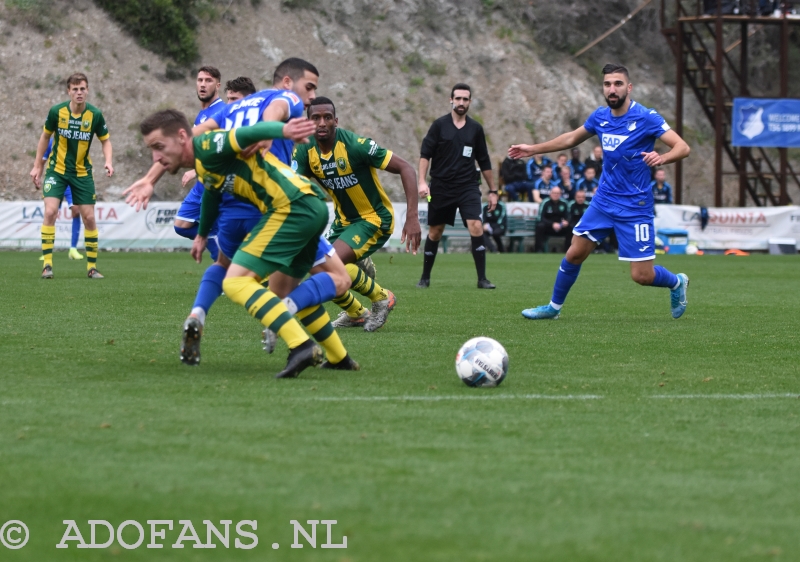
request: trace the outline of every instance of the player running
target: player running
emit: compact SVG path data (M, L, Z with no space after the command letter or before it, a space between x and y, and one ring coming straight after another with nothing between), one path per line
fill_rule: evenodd
M42 188L45 210L41 230L44 265L41 277L45 279L53 279L52 257L55 235L55 222L66 188L71 187L73 200L83 219L88 279L103 279L96 266L99 233L97 229L94 212L96 196L92 172L92 162L89 155L91 143L95 135L101 140L107 176L113 175L112 147L106 122L100 110L86 101L89 89L86 74L76 73L67 78L67 89L70 100L51 107L38 143L34 164L30 174L36 189ZM55 142L46 171L44 171L44 154L50 140L55 133Z
M300 279L311 269L317 250L319 237L327 223L327 209L322 191L306 179L294 173L269 152L262 156L260 152L246 158L241 155L243 148L267 139L282 138L303 141L315 130L313 124L305 120L294 120L286 124L271 122L226 131L211 131L194 138L184 114L174 110L165 110L148 117L140 126L146 144L153 152L153 158L173 174L183 167L194 166L205 188L198 234L192 249L192 256L198 260L204 249L207 236L217 217L223 190L260 208L264 215L234 256L222 287L229 298L245 307L249 313L284 339L290 349L287 365L275 378L296 377L303 369L320 363L323 358L322 349L311 341L280 299L272 290L263 287L258 281L272 274L278 279L285 277ZM324 309L318 305L313 309L297 313L319 341L337 341L344 358L346 353Z
M689 278L685 273L673 274L664 267L652 265L655 258L653 193L650 187L650 167L664 165L686 158L690 152L688 144L674 132L656 110L644 107L629 98L632 89L627 68L621 65L607 64L603 69L603 91L608 107L602 107L593 112L581 127L547 142L533 145L512 145L507 153L512 158L521 158L564 150L579 145L593 135L599 136L604 153L602 177L592 203L574 229L572 243L559 267L550 304L522 311L523 317L531 319L558 319L568 292L577 279L582 264L602 240L613 230L619 242L619 260L630 262L631 276L637 284L670 288L672 318L680 318L686 309ZM660 139L671 149L662 156L654 150L655 139Z
M393 293L383 288L357 266L356 262L367 258L387 243L394 229L394 211L390 201L377 176L378 169L400 175L408 204L407 217L400 240L416 255L421 236L418 216L415 171L409 163L366 137L361 137L350 131L339 128L334 103L327 97L317 97L308 108L308 117L317 125L311 143L295 146L293 168L301 175L315 178L334 201L335 217L328 238L346 267L352 283L351 289L370 299L372 306L371 313L349 291L332 301L344 309L333 325L337 327L363 326L364 330L371 332L383 326L396 301Z

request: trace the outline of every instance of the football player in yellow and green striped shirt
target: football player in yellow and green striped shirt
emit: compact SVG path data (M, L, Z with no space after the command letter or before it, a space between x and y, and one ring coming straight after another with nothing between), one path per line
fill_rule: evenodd
M412 166L400 157L381 147L371 139L338 127L334 104L328 97L316 97L308 108L308 116L316 125L314 137L309 143L295 146L293 157L293 168L302 175L316 179L334 201L335 217L328 236L352 279L351 289L369 298L372 302L372 311L367 310L349 291L333 301L344 309L333 325L337 327L363 326L366 331L374 331L384 324L395 303L394 294L379 285L356 265L357 261L367 258L387 243L394 229L394 209L378 178L377 171L384 170L400 175L408 203L406 220L401 238L415 255L420 243L420 229L417 207L416 175Z
M204 188L198 234L192 249L192 256L199 261L205 248L207 237L217 217L223 191L255 206L263 212L262 219L247 236L231 260L223 285L224 292L233 301L245 307L250 315L285 340L290 349L287 365L276 378L296 377L303 369L322 362L322 349L311 341L276 293L272 291L273 285L283 286L289 281L299 282L314 265L320 236L327 225L328 214L322 191L308 180L298 175L270 153L241 157L242 149L261 141L280 137L302 142L314 129L313 123L303 119L281 122L265 122L228 131L210 131L193 138L190 125L183 114L174 110L164 110L145 119L140 127L145 142L153 153L153 158L173 174L183 167L194 167ZM347 354L324 309L319 304L297 312L297 316L326 350L330 362L337 363L345 359ZM258 282L270 275L270 288L265 288Z
M45 208L43 223L41 230L44 262L42 279L53 279L52 252L55 236L55 222L64 191L70 185L74 204L83 218L88 277L92 279L103 279L96 267L98 240L98 234L94 213L96 198L89 151L94 135L101 141L107 175L113 175L112 148L106 123L101 111L86 102L88 94L88 78L83 73L75 73L67 79L67 88L70 100L53 106L50 110L39 141L33 168L30 174L37 189L41 187ZM53 135L55 136L51 153L45 171L43 156Z

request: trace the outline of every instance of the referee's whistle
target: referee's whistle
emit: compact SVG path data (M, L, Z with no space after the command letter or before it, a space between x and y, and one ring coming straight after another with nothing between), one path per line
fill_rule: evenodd
M431 197L429 194L426 198L428 203L429 202L431 201Z

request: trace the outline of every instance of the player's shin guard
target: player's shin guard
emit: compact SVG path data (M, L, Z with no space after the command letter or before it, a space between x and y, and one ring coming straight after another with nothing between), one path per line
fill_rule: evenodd
M294 314L315 305L318 305L331 300L336 296L336 286L332 277L327 273L322 272L313 275L304 281L289 294L284 300L289 312Z
M203 325L205 321L205 316L213 304L222 293L222 284L227 272L226 268L214 263L205 272L201 280L192 310L192 314L198 317L198 318Z
M245 277L226 277L223 283L223 290L232 301L245 307L249 314L259 320L261 324L270 329L285 341L291 350L310 340L297 320L293 318L281 300L272 292L264 288L253 278L244 276Z
M671 273L670 271L659 265L654 266L655 276L651 286L658 287L663 287L671 289L676 289L679 284L679 280L676 274Z
M569 291L577 279L582 265L571 264L563 257L555 282L551 301L550 305L559 310L563 304Z
M78 216L73 218L72 224L71 241L71 248L76 248L79 238L81 226L81 218L82 217Z
M472 255L474 260L478 278L479 281L486 278L485 270L486 268L486 248L483 236L471 236L471 241Z
M424 259L422 279L429 279L438 251L439 241L433 241L427 236L424 247Z
M52 268L53 259L52 255L53 251L55 236L55 226L47 226L41 225L41 243L44 266L51 266Z
M328 361L332 363L338 363L344 359L347 354L347 352L331 323L330 317L322 306L315 305L298 312L296 316L315 340L322 346L326 353Z
M352 281L351 289L368 298L373 302L384 300L388 298L388 294L374 279L370 277L360 268L355 264L346 264L345 267Z
M97 267L98 239L99 233L96 227L93 231L85 230L84 235L87 260L87 271Z

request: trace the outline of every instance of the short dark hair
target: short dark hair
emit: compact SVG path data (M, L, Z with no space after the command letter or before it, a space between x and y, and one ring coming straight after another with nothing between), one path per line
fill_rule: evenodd
M333 114L336 118L336 111L334 103L331 99L323 96L319 96L311 101L307 110L307 116L310 117L311 113L311 108L314 106L326 105L330 105L333 109Z
M226 82L225 90L243 94L245 96L251 95L257 91L252 80L249 77L241 76Z
M627 80L630 81L628 70L625 66L617 64L612 63L608 63L603 67L602 72L603 76L614 73L620 73L624 74Z
M471 96L471 89L469 85L465 83L456 83L451 90L451 93L450 98L452 99L456 90L466 90L470 92L470 98Z
M204 72L209 74L218 81L221 81L221 72L215 67L206 65L199 68L197 74Z
M86 82L88 88L89 83L87 76L83 73L77 72L79 73L74 73L67 78L67 89L69 90L70 86L74 84L80 84L80 82Z
M140 133L145 136L159 129L167 136L174 136L181 129L185 130L191 138L192 134L192 129L185 115L180 111L173 109L167 109L152 114L143 120L140 124Z
M303 77L306 70L319 77L319 72L315 66L303 59L293 57L285 60L277 66L273 75L273 85L279 83L286 75L294 81Z

